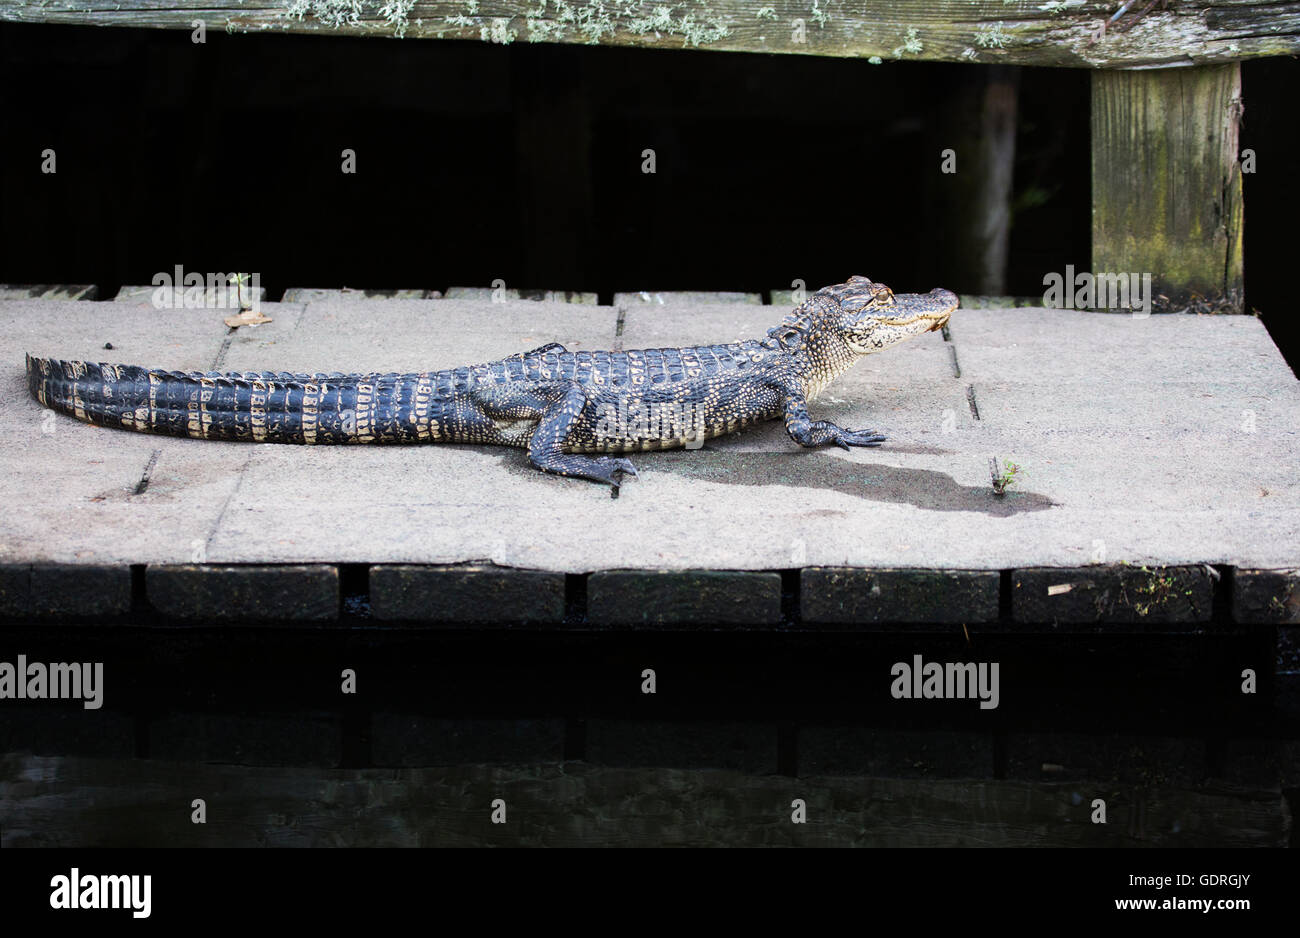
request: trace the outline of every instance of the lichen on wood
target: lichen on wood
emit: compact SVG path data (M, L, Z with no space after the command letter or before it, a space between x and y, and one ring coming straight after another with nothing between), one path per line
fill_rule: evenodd
M915 60L1104 68L1149 68L1224 63L1253 57L1300 54L1300 0L1214 0L1152 9L1136 19L1131 12L1117 27L1100 30L1116 10L1113 0L919 0L902 4L888 0L773 0L760 6L744 0L311 0L153 0L126 8L119 0L0 0L0 21L191 29L196 19L237 32L275 31L472 40L502 44L516 41L677 48L858 57L873 61Z

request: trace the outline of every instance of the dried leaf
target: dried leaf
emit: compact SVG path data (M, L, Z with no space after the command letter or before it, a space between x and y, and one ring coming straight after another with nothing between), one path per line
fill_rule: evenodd
M271 318L263 314L260 310L252 309L247 309L234 316L226 317L223 323L232 328L236 328L247 325L259 325L265 323L272 322Z

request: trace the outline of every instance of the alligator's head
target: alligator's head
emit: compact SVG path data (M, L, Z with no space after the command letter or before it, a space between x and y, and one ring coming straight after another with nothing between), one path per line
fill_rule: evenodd
M874 283L864 276L853 276L846 283L824 288L817 294L832 299L838 306L838 310L828 308L825 325L839 334L854 352L860 355L878 352L908 338L939 329L946 324L959 303L956 295L944 289L935 289L926 294L895 294L884 284Z
M815 394L850 366L860 356L881 351L904 340L943 327L958 304L958 297L948 290L935 289L926 294L895 294L886 286L862 276L852 276L847 282L823 288L786 316L781 325L769 331L766 343L778 345L797 359L808 394Z

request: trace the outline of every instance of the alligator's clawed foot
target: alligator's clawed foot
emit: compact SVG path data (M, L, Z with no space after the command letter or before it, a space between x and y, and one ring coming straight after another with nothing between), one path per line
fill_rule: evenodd
M548 453L538 456L532 456L532 462L536 467L545 471L570 477L586 479L607 484L618 490L625 476L637 477L637 471L629 459L621 457L591 457L573 454Z
M787 428L795 442L804 447L818 447L830 444L839 446L847 450L854 446L867 447L879 446L887 437L873 430L848 430L828 421L815 421L798 420L787 423Z
M608 477L603 477L598 481L606 481L616 489L620 487L623 475L629 475L634 478L639 478L637 471L629 459L621 458L602 457L595 461L602 469L608 468Z
M874 430L853 430L841 429L839 436L835 441L837 445L847 450L854 446L865 447L877 447L888 438Z

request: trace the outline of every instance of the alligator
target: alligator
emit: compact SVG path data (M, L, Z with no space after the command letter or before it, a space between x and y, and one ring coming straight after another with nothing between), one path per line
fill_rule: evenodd
M686 348L570 352L557 342L484 364L413 374L331 374L176 372L114 364L26 357L29 391L42 405L97 425L200 439L309 444L444 442L501 445L526 448L531 465L546 472L607 483L617 490L625 475L637 476L632 462L618 453L699 446L704 440L783 416L789 436L801 446L876 447L887 438L874 430L850 430L810 417L807 403L859 358L945 325L959 303L954 293L938 288L926 294L899 294L860 275L816 291L760 339Z

